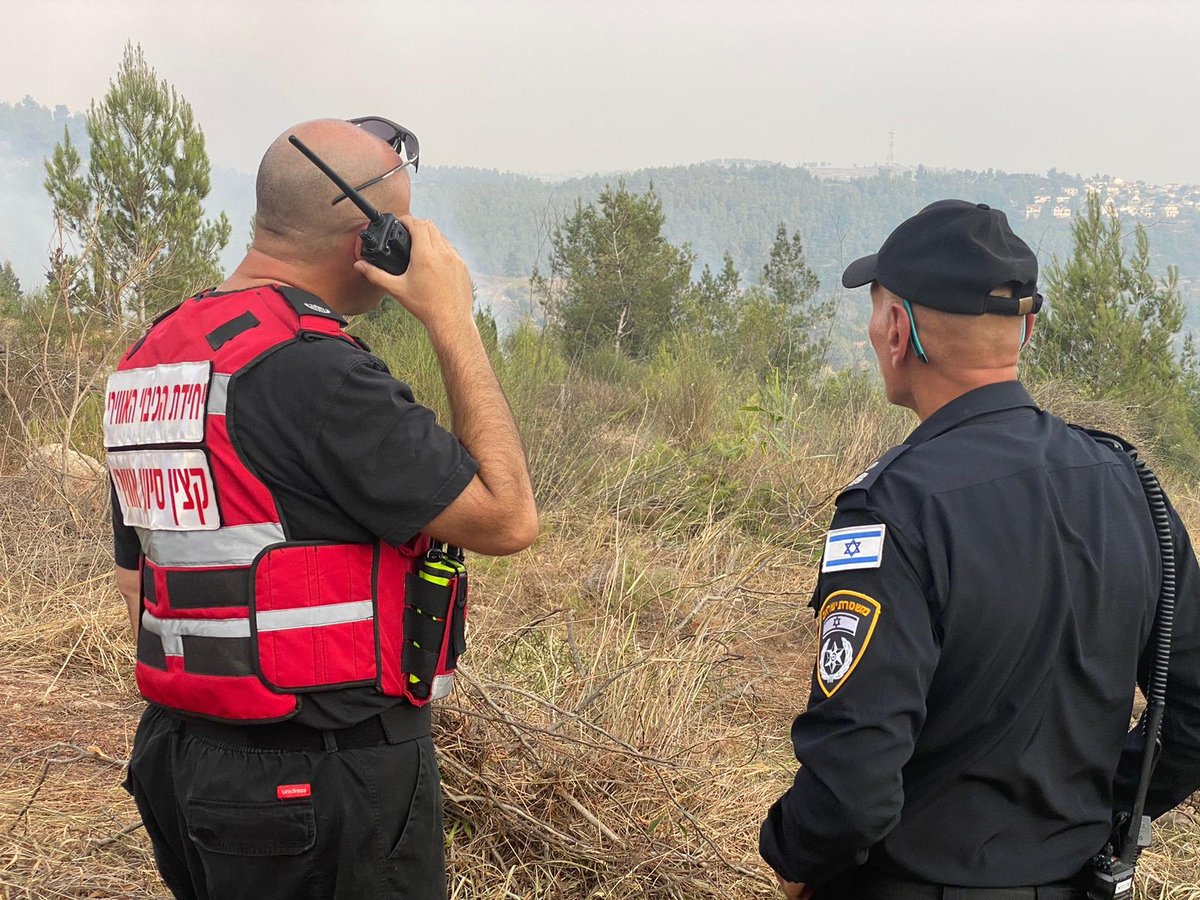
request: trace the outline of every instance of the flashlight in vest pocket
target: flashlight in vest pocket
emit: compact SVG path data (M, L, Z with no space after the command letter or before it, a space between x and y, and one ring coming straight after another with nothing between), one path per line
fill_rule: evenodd
M450 546L446 548L449 563L457 568L454 603L451 615L450 645L447 656L447 666L452 669L456 667L458 658L466 651L466 639L468 592L469 585L464 553L461 548Z
M440 549L431 549L427 554L418 571L418 577L428 582L444 587L448 587L452 579L457 576L458 570Z
M426 702L448 693L458 656L456 639L459 599L465 597L465 565L455 557L453 549L448 552L439 545L434 545L428 551L407 583L404 618L404 641L401 661L410 693L417 702Z

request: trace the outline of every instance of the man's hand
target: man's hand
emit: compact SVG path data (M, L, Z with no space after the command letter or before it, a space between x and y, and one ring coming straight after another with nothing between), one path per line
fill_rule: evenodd
M410 263L404 275L393 275L362 260L356 261L355 268L370 283L391 295L423 325L435 341L444 333L473 323L473 301L470 276L467 267L455 249L431 221L406 216L399 218L411 235Z
M789 900L808 900L815 894L815 889L802 883L786 881L781 875L775 873L778 882L785 897Z

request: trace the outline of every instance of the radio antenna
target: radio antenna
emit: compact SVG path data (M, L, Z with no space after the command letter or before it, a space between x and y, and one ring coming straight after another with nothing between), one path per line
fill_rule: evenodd
M315 165L369 218L372 224L378 223L383 217L378 210L364 198L299 139L294 135L290 135L288 140Z

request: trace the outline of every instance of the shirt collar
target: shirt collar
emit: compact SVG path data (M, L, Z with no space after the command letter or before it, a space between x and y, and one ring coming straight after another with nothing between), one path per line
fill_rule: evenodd
M958 397L941 407L912 432L904 443L911 446L922 443L968 420L985 414L1023 407L1037 408L1037 405L1020 382L1015 380L990 384L972 390Z

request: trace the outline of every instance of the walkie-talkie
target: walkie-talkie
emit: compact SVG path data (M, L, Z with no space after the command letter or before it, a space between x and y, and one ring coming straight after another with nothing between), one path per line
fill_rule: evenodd
M298 138L290 134L289 141L315 165L369 218L370 224L361 234L363 259L391 274L403 274L408 268L411 250L411 238L406 228L390 213L381 213L366 200Z

